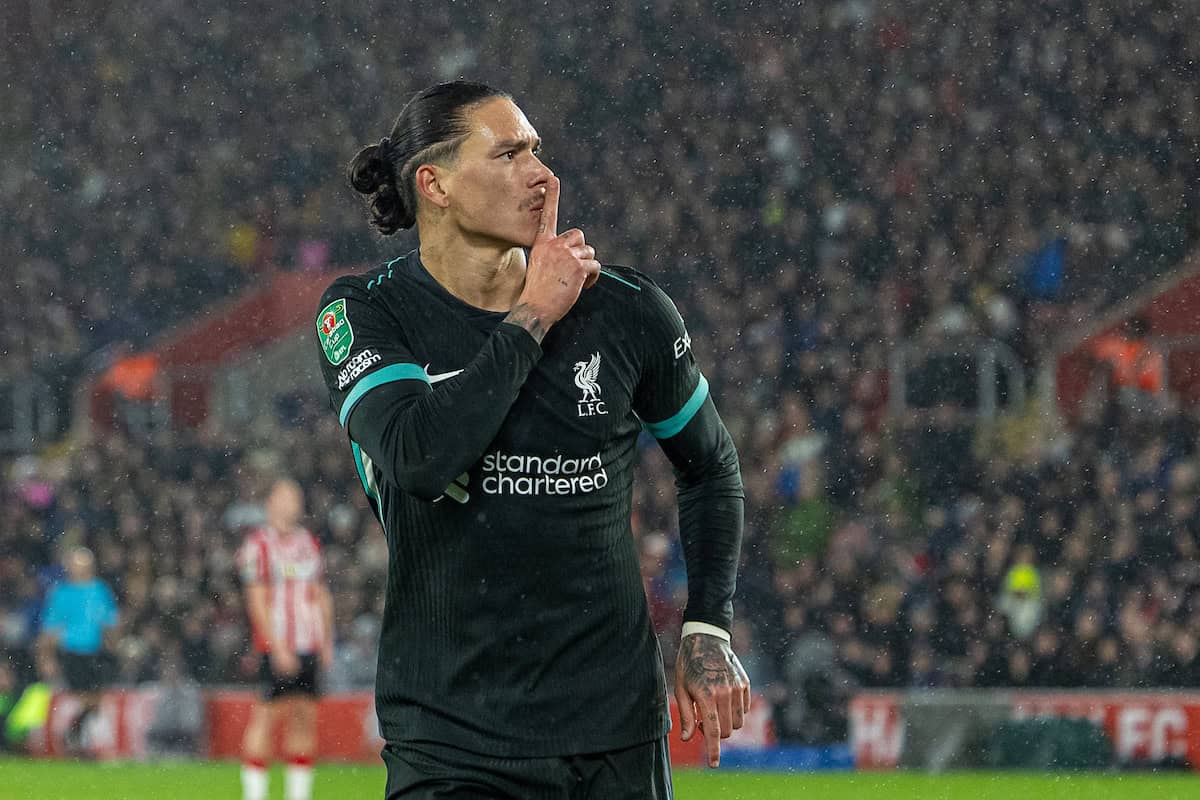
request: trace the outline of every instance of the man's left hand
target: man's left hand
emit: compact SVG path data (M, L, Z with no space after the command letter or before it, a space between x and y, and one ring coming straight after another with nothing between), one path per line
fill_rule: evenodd
M675 672L675 692L680 712L682 741L689 741L698 727L703 732L709 767L718 767L720 759L720 740L729 737L733 730L741 728L751 703L750 683L747 674L728 644L719 637L695 632L685 637L680 645Z

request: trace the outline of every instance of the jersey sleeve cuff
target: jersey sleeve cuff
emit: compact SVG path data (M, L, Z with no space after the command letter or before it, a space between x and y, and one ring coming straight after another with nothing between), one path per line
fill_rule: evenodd
M731 634L727 631L717 626L702 622L691 621L683 623L682 630L681 639L694 634L704 634L713 636L721 639L727 643L731 643Z
M531 356L539 359L543 352L541 344L534 338L533 334L520 325L510 322L502 321L497 328L498 332L502 331L507 333Z

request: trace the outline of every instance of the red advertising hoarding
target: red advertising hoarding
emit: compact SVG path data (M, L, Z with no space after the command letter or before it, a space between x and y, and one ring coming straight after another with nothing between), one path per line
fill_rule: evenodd
M100 759L143 758L153 754L147 738L163 696L158 688L149 687L105 692L98 712L89 718L83 736L90 754ZM325 696L318 702L318 756L320 760L379 764L383 740L379 737L372 692L360 692ZM197 755L215 759L237 759L240 755L242 737L256 693L248 690L216 690L205 692L203 702L204 720ZM31 739L31 748L36 755L55 756L63 755L63 736L78 712L78 703L61 692L54 697L45 728ZM723 743L723 747L764 748L774 744L770 705L757 695L743 728ZM677 766L699 766L705 764L703 738L700 734L687 743L680 741L678 713L673 699L671 703L673 733L669 739L671 762ZM276 752L280 752L281 730L276 730Z
M1200 770L1200 694L1178 692L1125 692L1022 691L995 693L1009 705L1014 720L1044 717L1089 719L1102 726L1112 741L1115 755L1120 764L1149 765L1168 760L1186 759L1195 769ZM852 701L850 711L851 744L857 768L873 770L895 769L898 765L904 742L903 693L881 692L860 695Z

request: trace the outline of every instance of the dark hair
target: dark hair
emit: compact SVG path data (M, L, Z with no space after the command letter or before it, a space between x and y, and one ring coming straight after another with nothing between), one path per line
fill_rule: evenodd
M435 85L418 92L401 110L389 135L376 144L363 147L348 165L348 177L353 188L367 197L372 222L383 235L390 235L401 229L411 228L416 221L417 201L414 173L421 164L453 157L468 131L465 118L470 108L493 97L509 97L505 93L480 83L455 81Z

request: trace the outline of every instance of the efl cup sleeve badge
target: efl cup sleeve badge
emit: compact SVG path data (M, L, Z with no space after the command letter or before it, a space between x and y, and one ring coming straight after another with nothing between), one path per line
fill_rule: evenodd
M335 366L341 364L349 355L354 339L353 330L346 313L346 300L342 298L331 302L320 311L316 323L317 333L326 358Z

